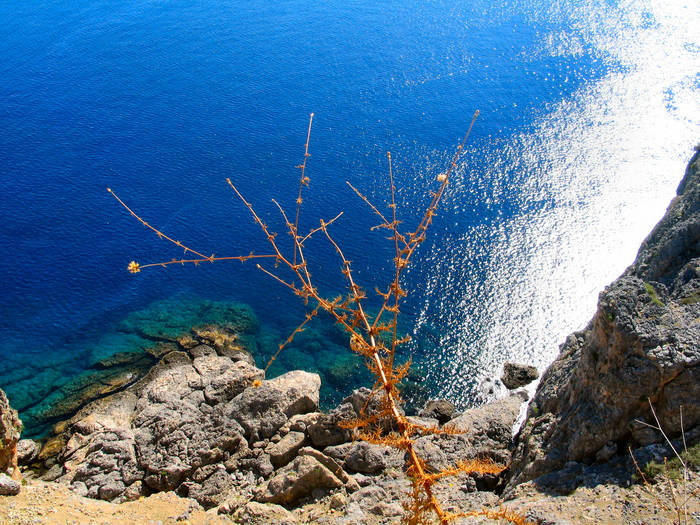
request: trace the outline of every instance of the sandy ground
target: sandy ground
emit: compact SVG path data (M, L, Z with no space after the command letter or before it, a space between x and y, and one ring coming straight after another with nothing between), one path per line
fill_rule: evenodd
M0 525L69 525L80 524L111 525L168 525L172 524L193 525L210 525L226 524L231 525L232 521L213 512L204 512L196 502L179 497L173 493L161 493L132 502L117 504L81 497L74 494L64 485L31 480L24 485L19 496L0 496Z
M12 497L0 497L0 525L67 525L84 524L107 525L205 525L233 524L232 518L218 515L214 509L206 512L194 501L178 497L173 493L161 493L132 502L117 504L81 497L74 494L64 485L29 479L22 488L20 495ZM517 499L505 502L505 506L517 512L532 523L564 525L592 524L601 525L661 525L678 523L671 495L666 486L655 486L651 490L639 485L627 489L612 485L603 485L591 488L580 488L569 496L550 496L537 492L529 483L520 487ZM696 479L687 489L687 494L696 494L687 498L687 513L679 522L685 525L700 525L700 482ZM328 523L332 513L338 518L342 513L330 511L327 505L310 505L295 512L296 518L305 523ZM461 521L468 523L494 524L492 520L477 519ZM676 486L676 497L680 500L681 490ZM375 523L372 516L367 523Z
M700 525L700 481L696 475L694 481L685 485L673 484L673 495L668 484L662 483L651 486L635 485L626 489L615 485L600 485L592 488L580 487L569 496L552 496L537 492L529 483L519 487L517 499L505 502L507 506L534 522L561 525L591 524L600 525L663 525L675 523L686 525ZM673 499L684 509L679 519Z

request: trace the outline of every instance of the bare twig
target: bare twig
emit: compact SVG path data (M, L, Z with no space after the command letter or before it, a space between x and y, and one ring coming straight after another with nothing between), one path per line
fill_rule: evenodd
M226 181L247 209L269 243L273 253L225 258L243 261L253 258L273 259L275 264L291 271L291 279L279 277L276 272L257 264L258 268L307 302L313 301L313 309L278 348L266 366L265 372L284 349L321 310L327 312L349 334L351 350L366 358L366 365L376 377L375 387L362 410L358 420L345 422L346 427L361 430L360 435L369 442L386 444L404 451L407 456L407 471L412 483L412 500L408 505L407 523L419 523L432 513L441 525L446 525L460 517L481 516L524 525L523 518L505 509L493 510L483 509L461 514L444 511L434 492L434 484L446 477L469 472L498 473L505 467L486 460L465 462L437 473L428 472L425 462L420 458L414 445L414 435L458 433L451 428L439 429L418 425L408 420L400 408L402 403L398 386L408 371L410 361L401 366L394 364L397 347L408 339L398 337L398 317L401 301L406 295L400 284L402 274L425 235L477 117L477 111L446 172L438 176L439 186L422 216L418 227L410 234L402 234L398 227L396 196L391 154L387 152L391 205L391 221L358 190L348 182L349 187L382 219L381 227L390 229L394 247L394 272L385 292L377 290L383 301L378 314L371 320L364 306L365 294L357 283L349 260L329 230L329 226L341 217L342 213L312 229L304 236L299 235L299 221L303 187L310 182L305 170L309 154L310 133L314 114L310 114L303 163L297 167L301 169L294 222L291 221L281 205L273 199L284 220L286 229L293 239L292 254L284 255L274 232L267 226L231 180ZM321 230L340 258L342 273L347 283L348 297L325 298L314 285L302 244ZM201 259L174 261L158 264L163 266L176 263L224 260L213 256L207 257L186 247ZM115 196L130 213L159 235L180 247L184 246L150 226ZM376 399L375 393L383 393L378 411L372 414L366 414L370 399ZM391 419L394 432L385 435L381 422L387 418ZM391 344L381 340L380 332L390 332ZM382 324L381 319L385 312L391 312L390 320ZM133 262L137 269L158 265L152 264L141 266Z

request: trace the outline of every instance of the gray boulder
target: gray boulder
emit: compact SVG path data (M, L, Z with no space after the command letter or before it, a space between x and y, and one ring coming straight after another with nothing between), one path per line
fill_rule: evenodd
M214 507L220 504L226 497L233 485L233 480L230 474L226 470L222 464L217 465L210 465L201 469L192 476L192 480L183 482L178 488L178 492L181 496L191 498L197 500L203 507L208 508Z
M451 402L444 399L439 399L437 400L432 400L428 401L422 410L417 414L420 418L435 419L442 425L454 417L455 405Z
M296 456L298 451L303 447L307 440L306 435L302 432L291 431L278 442L272 444L267 448L267 452L273 465L278 468L287 464Z
M36 441L29 439L20 439L17 445L17 459L19 465L27 465L36 459L41 447Z
M310 456L317 460L334 474L344 485L346 490L350 492L354 492L360 488L356 481L343 470L341 466L336 460L321 452L311 447L304 447L299 452L299 456Z
M538 378L539 374L536 368L532 366L508 362L505 362L503 369L503 374L500 381L510 390L525 386Z
M287 421L292 416L316 411L318 407L321 382L319 375L301 371L292 371L271 380L263 381L261 386L247 389L233 399L226 405L225 412L229 418L234 418L240 423L249 442L272 437Z
M365 474L377 474L388 469L394 469L401 470L404 463L404 455L403 451L387 446L371 444L363 441L350 443L326 448L324 451L325 454L335 459L342 465L344 469L350 472L357 472Z
M278 471L274 476L255 491L254 496L256 501L290 505L320 489L325 491L342 487L343 482L315 458L309 455L304 455L298 457L289 465Z
M0 496L13 496L19 494L21 490L21 484L15 480L3 473L0 473Z
M320 449L328 446L332 446L348 442L352 439L352 432L348 429L341 426L344 421L349 421L354 419L358 416L349 402L344 402L328 414L322 414L312 423L307 428L307 432L313 445Z

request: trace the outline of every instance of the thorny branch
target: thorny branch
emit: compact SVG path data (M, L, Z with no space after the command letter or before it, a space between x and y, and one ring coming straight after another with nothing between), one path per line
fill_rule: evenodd
M275 233L270 230L232 181L227 179L228 184L249 212L267 240L273 253L223 257L206 256L165 235L135 214L112 190L108 190L131 215L162 238L196 255L198 259L186 259L142 265L132 261L128 269L135 274L145 267L229 260L274 259L274 269L265 268L259 262L256 267L302 298L306 304L311 299L315 306L302 322L279 347L266 366L266 371L279 354L322 309L349 333L351 349L365 358L367 367L375 374L376 382L370 400L375 394L382 393L379 411L367 415L368 400L357 421L346 421L344 427L357 429L361 437L369 442L390 445L406 452L407 460L406 472L412 481L411 499L406 504L406 522L410 524L422 523L432 514L443 525L462 517L479 516L522 524L526 523L521 517L505 509L494 510L482 509L459 514L445 511L434 493L433 487L443 478L464 473L499 473L505 468L486 459L464 462L438 473L429 472L414 446L414 436L439 433L452 434L458 432L450 428L436 429L411 423L401 410L400 382L407 372L410 362L398 367L394 363L397 347L409 338L399 338L397 327L401 301L408 294L400 285L401 277L417 248L423 241L463 150L478 114L477 110L447 170L438 176L439 184L415 231L403 233L399 230L391 152L388 157L391 220L348 181L349 186L382 219L379 227L389 229L394 246L394 276L384 291L377 289L383 303L373 319L363 306L366 295L356 282L350 262L328 228L341 217L342 212L328 221L320 220L320 225L303 236L298 232L303 190L311 182L306 173L313 113L310 115L302 164L298 166L300 173L295 215L293 224L280 204L273 200L284 220L287 232L293 239L292 255L285 255L280 248ZM341 259L341 271L349 287L347 297L330 299L322 296L313 283L303 243L321 231ZM274 270L279 266L291 271L292 280L284 279ZM382 420L390 419L392 431L387 434L382 425ZM381 332L389 332L391 340L388 344L379 337ZM386 311L392 314L387 322L380 321Z

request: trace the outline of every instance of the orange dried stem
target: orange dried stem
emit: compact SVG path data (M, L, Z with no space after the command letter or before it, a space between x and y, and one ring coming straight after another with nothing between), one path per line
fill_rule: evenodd
M264 372L267 373L268 369L277 358L281 352L286 346L292 342L295 336L303 331L306 324L317 315L319 311L318 305L311 313L307 314L305 319L287 338L284 342L279 345L278 349L275 353L269 360L267 364L264 369Z
M250 254L245 256L233 256L219 257L213 256L195 259L175 259L168 261L139 265L139 269L142 269L150 267L166 267L170 265L177 264L183 265L186 264L192 264L197 265L200 263L208 262L213 263L213 262L234 260L244 262L251 259L276 258L276 256L271 254L261 255Z
M395 261L399 278L403 269L407 267L410 259L415 250L422 241L425 233L432 220L433 215L449 181L450 176L454 170L475 122L479 114L478 109L473 116L468 129L461 143L458 147L448 169L445 173L438 191L434 194L433 198L416 230L408 236L409 240L407 246L401 250ZM386 308L389 300L387 296L375 320L374 324L378 323L381 316ZM399 284L397 278L390 287L389 293L393 292L391 286L398 290Z
M155 232L157 236L170 242L181 248L183 248L185 253L190 252L198 256L202 259L209 259L207 256L186 246L179 241L173 239L151 225L139 216L116 195L111 188L107 188L107 190L126 210L142 224L146 227Z
M391 196L392 223L393 235L395 246L395 267L394 288L393 286L394 296L393 324L392 345L390 355L391 361L388 365L393 368L393 356L394 358L397 342L397 331L398 317L400 297L398 292L399 288L398 283L399 285L400 270L398 262L400 259L400 255L398 241L398 232L396 228L397 221L396 216L395 188L393 174L391 153L387 152L388 159ZM381 316L381 311L375 320L374 326L378 323Z
M309 233L298 241L300 245L304 245L302 244L316 233L324 228L324 226L320 226L309 231ZM339 214L330 220L323 223L326 227L334 222L344 214L341 211Z
M399 241L400 239L404 245L407 245L406 241L404 236L400 234L397 230L397 224L395 214L393 222L389 222L383 214L371 203L367 197L363 194L348 181L346 183L364 202L370 206L375 213L381 218L383 223L381 226L392 230L398 234Z
M294 239L294 247L293 264L296 264L298 240L297 236L300 211L302 200L302 191L303 185L308 183L308 180L305 176L305 171L307 160L310 156L309 151L308 153L310 139L310 135L314 114L313 111L310 115L305 146L305 150L303 163L299 167L301 171L298 192L298 196L296 202L296 214L293 233Z

